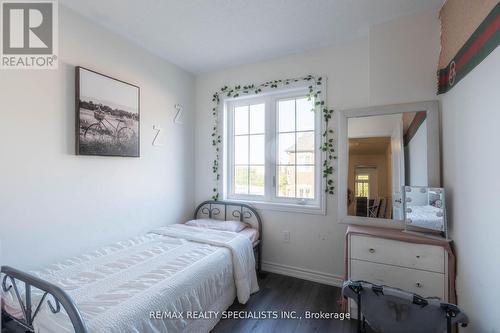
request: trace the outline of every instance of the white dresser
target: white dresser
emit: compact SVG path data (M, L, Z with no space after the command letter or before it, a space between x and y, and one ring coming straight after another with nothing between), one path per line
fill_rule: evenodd
M413 292L425 297L438 297L446 301L454 301L454 261L450 269L449 260L455 260L448 242L444 240L435 240L426 238L422 236L404 233L403 231L369 227L350 226L347 233L346 246L346 277L351 280L364 280L376 284L391 286ZM349 309L352 316L356 316L356 302L349 302ZM453 276L450 280L450 272ZM450 299L449 294L453 295Z

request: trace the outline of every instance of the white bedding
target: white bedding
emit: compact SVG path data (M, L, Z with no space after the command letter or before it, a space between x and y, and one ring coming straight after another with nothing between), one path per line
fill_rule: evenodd
M222 231L182 225L183 224L175 224L151 231L154 233L184 239L191 241L198 242L224 247L230 250L232 255L233 271L236 287L238 299L240 303L244 304L248 301L250 294L259 291L258 286L255 268L255 261L252 244L248 238L233 232Z
M254 246L256 245L260 235L258 229L252 228L245 228L238 233L248 238L252 243L253 247Z
M195 232L188 233L174 226L159 229L152 233L114 244L86 255L81 255L32 273L63 288L73 299L80 310L90 332L208 332L218 322L219 318L203 319L196 320L184 318L156 320L150 318L151 312L158 311L175 313L193 311L223 311L233 302L237 291L239 302L246 302L250 293L258 290L254 269L247 269L254 261L252 247L250 241L242 236L232 238L219 231L208 234L204 231L205 236ZM71 324L65 312L53 315L45 302L34 323L37 332L72 332ZM4 308L14 315L20 315L19 308L11 290L8 294L2 294ZM40 298L40 294L36 293L32 296L34 305ZM20 284L20 290L25 288Z
M442 213L442 209L429 205L422 206L411 206L411 213L407 213L407 217L411 220L411 225L435 230L442 231L443 229L443 217L438 215L438 213Z
M199 219L195 220L191 220L183 224L189 226L199 227L207 229L221 230L228 231L236 232L239 234L249 238L254 247L259 239L259 230L255 228L247 226L248 224L237 221L223 221L211 219Z

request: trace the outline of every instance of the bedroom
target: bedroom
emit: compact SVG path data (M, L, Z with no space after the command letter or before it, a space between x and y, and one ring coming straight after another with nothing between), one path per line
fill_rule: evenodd
M2 59L0 71L0 176L0 264L2 268L2 333L32 330L43 332L71 331L70 310L53 299L36 290L38 281L25 281L32 274L66 291L88 332L133 330L146 332L219 331L259 332L357 331L357 301L341 297L344 280L364 280L457 304L470 321L464 332L498 332L495 283L500 273L495 261L500 252L496 205L499 181L494 175L499 162L494 140L499 108L499 6L497 0L393 0L190 1L6 1L2 2ZM163 318L162 312L187 317L188 305L175 310L174 297L185 297L188 285L198 292L210 290L191 310L221 312L211 319ZM381 164L365 160L351 167L350 148L360 148L353 140L371 140L385 138L378 146ZM97 302L120 286L130 297L105 310ZM358 135L351 124L365 120L372 127L387 125L380 117L398 118L394 126L372 134L364 127ZM19 272L19 298L32 305L30 318L42 304L34 320L26 320L28 307L20 305L10 278L15 272ZM389 314L372 318L369 309L360 308L371 329L391 321ZM186 252L201 255L186 274L170 272L175 267L182 267ZM122 261L133 260L142 249L151 254L133 264L142 269L117 268ZM440 217L417 229L408 222L421 223L415 212ZM220 232L213 228L244 232L230 240L220 239ZM135 288L148 272L154 275L147 289ZM28 302L22 281L33 284L32 301ZM426 186L426 192L405 192L404 186ZM195 218L219 221L194 221L187 232L179 225ZM195 211L202 202L216 199L219 203L201 207L195 217ZM425 195L425 205L403 206L410 197L415 205ZM161 297L161 288L172 290L171 297ZM99 259L92 257L101 250L109 254ZM122 248L130 257L119 256L117 248ZM272 318L247 318L265 313Z

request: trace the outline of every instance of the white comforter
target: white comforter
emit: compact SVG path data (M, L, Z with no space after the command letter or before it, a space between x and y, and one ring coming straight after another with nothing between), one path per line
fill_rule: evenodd
M425 205L423 206L411 206L411 213L407 213L407 217L411 220L411 225L423 228L431 229L439 231L443 231L443 224L444 218L438 214L443 212L442 209L429 205Z
M234 275L238 299L240 303L244 304L248 301L250 294L259 291L255 267L255 260L253 252L253 247L248 238L233 232L229 232L189 226L179 224L175 224L151 231L152 233L179 238L186 239L190 241L199 242L216 246L225 247L231 250Z
M247 301L250 293L258 290L254 264L251 242L243 236L221 231L207 232L189 226L190 231L176 225L158 229L154 232L109 246L88 254L75 257L32 273L63 288L75 301L90 332L208 332L220 318L193 320L186 318L186 311L223 311L232 303L237 289L238 300L243 303ZM72 327L64 310L54 316L45 302L34 324L36 332L72 332ZM10 313L19 316L21 312L12 291L2 295L4 308ZM151 313L157 311L168 313L184 313L184 318L164 319L151 319ZM42 294L34 292L33 303L37 304ZM19 284L20 291L25 288Z

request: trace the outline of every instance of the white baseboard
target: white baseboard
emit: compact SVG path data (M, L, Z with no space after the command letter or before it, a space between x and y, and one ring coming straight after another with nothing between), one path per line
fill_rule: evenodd
M297 267L280 264L271 262L263 261L262 264L262 270L265 272L269 272L293 277L334 286L341 287L343 283L343 278L339 276L333 274L316 271Z

